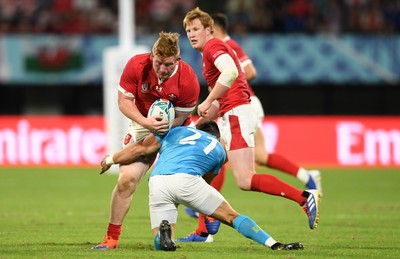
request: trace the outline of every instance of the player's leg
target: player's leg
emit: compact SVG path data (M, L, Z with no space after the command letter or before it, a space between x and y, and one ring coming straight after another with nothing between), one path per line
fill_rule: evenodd
M178 211L174 201L173 194L168 191L174 188L173 182L177 180L170 181L167 179L176 176L166 176L162 175L160 176L153 176L149 178L148 187L149 185L149 202L150 218L155 250L174 251L177 249L174 241L174 232L177 219Z
M232 171L237 184L240 189L250 191L257 191L269 194L278 195L291 199L302 205L306 202L306 197L302 197L302 191L280 180L275 176L267 174L256 174L254 165L255 153L254 149L255 143L254 135L257 129L258 121L253 108L250 104L236 107L225 113L223 117L219 120L219 124L221 133L221 137L226 144L227 154Z
M287 244L283 244L274 240L266 231L259 227L255 221L249 217L238 213L231 207L227 201L224 201L216 210L212 215L214 217L218 219L223 223L236 229L239 233L245 237L250 239L264 246L269 247L274 250L298 250L304 248L302 244L298 242L291 243Z
M276 153L272 153L267 156L265 161L265 165L270 168L295 176L298 179L303 183L304 183L307 189L318 189L322 194L321 176L320 171L316 170L307 170L301 167L289 160L285 157L281 155Z
M276 176L269 174L258 174L250 171L254 170L251 163L249 163L252 151L252 148L244 148L242 149L228 151L228 156L232 170L234 176L237 184L242 190L262 192L268 194L286 198L296 202L301 206L302 206L308 217L309 221L309 226L312 230L317 226L319 218L319 209L320 195L318 190L306 190L308 191L301 190L281 180Z
M116 248L118 246L118 242L121 231L123 221L125 217L129 210L131 203L133 194L140 182L143 176L149 168L149 164L147 160L143 162L136 162L129 165L121 166L117 183L112 193L111 201L111 205L110 218L107 230L107 233L102 243L92 248L97 249L104 250Z
M212 187L208 184L201 178L190 175L185 176L188 186L181 189L186 191L180 195L181 199L181 204L194 210L202 213L198 214L205 215L210 215L220 204L224 200L222 196L216 189ZM182 238L178 238L176 242L213 242L213 236L208 232L214 233L218 230L220 222L218 221L218 228L215 230L213 223L207 222L203 228L201 232L193 231L187 236ZM213 190L218 193L218 195L210 194L208 193L210 187Z
M257 127L256 131L254 135L255 147L255 160L256 164L265 166L266 162L266 158L268 157L268 152L265 146L265 140L264 135L262 129L262 123L264 119L265 115L262 105L258 97L254 95L252 96L251 97L251 102L250 104L254 111L257 121Z
M156 158L156 155L151 155L140 159L136 162L129 165L120 166L119 171L119 177L116 185L112 193L111 202L111 209L109 223L107 233L104 238L104 242L92 248L93 249L98 249L103 250L112 249L117 247L123 221L130 207L132 199L132 196L144 174L145 174ZM128 128L123 141L123 146L140 141L150 134L150 131L133 121L132 121Z
M225 224L235 228L242 235L264 246L267 246L275 249L282 247L281 249L302 249L303 247L301 243L294 243L286 245L277 242L266 232L262 229L249 217L241 215L235 211L219 192L212 187L208 185L204 182L200 182L196 192L204 194L199 200L191 202L190 205L195 207L202 213L206 215L210 215Z
M221 169L218 175L216 176L215 177L210 184L212 186L216 189L216 190L221 191L225 180L226 167L224 164ZM199 216L199 213L195 211L190 208L185 208L186 213L190 216L196 218L200 217Z
M269 153L265 145L265 140L264 135L262 129L262 124L265 114L261 102L257 96L251 96L251 105L255 113L258 121L257 128L254 136L255 144L255 162L259 165L265 166L294 176L304 183L307 189L318 189L322 194L321 178L319 170L307 170L299 166L280 154L274 153Z
M266 162L268 157L268 151L266 150L265 143L265 139L261 127L258 127L254 136L255 142L255 161L257 165L259 165L266 166Z
M110 223L115 224L122 224L123 221L129 209L132 200L132 196L139 184L142 178L149 168L149 164L140 162L136 162L130 165L121 166L117 184L113 191L112 195L111 204L111 212Z
M209 234L213 235L217 233L219 229L220 223L219 221L209 216L205 216L202 214L197 213L198 217L198 225L196 231L195 229L195 234L199 236L196 240L201 240L202 238L199 237L203 237L207 238ZM214 178L210 184L213 187L218 191L220 192L222 188L225 178L226 166L222 166L220 173ZM189 208L187 208L193 211L195 211Z
M277 177L270 174L256 174L255 172L254 163L251 162L254 156L254 152L253 148L241 148L243 149L231 150L227 152L233 174L237 184L240 189L248 191L255 191L287 198L296 202L300 205L303 205L307 199L307 197L303 196L303 191L292 186L281 180Z
M224 115L221 121L220 128L227 150L227 155L234 177L239 188L243 190L252 191L256 191L288 198L296 202L301 206L305 204L310 193L298 189L293 186L286 183L273 175L267 174L256 174L254 162L254 134L257 128L257 122L255 116L251 116L253 110L250 105L242 105L231 110ZM317 219L317 217L310 217Z

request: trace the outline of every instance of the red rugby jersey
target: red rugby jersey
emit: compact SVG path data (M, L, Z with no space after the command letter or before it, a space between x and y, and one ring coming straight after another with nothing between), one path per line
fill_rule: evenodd
M228 37L223 40L223 41L227 43L235 52L241 63L244 64L251 61L247 54L246 53L241 47L238 43L229 37ZM256 94L254 92L250 85L249 83L248 86L250 91L250 95L253 96Z
M119 90L125 94L131 93L135 98L135 104L143 116L147 116L148 111L152 103L159 98L164 98L170 100L177 111L192 111L196 106L200 92L200 85L197 77L193 69L185 62L180 59L176 72L171 77L159 84L157 76L152 66L152 62L150 59L150 53L136 55L129 60L126 65L121 76L119 86L120 84ZM183 125L188 125L191 121L191 117L190 115Z
M228 111L237 106L250 103L250 92L245 76L244 72L243 72L238 58L232 48L221 40L215 38L211 38L205 45L203 51L203 57L202 72L205 79L209 87L213 88L215 85L218 78L221 73L214 64L216 59L223 54L227 54L231 56L234 61L239 73L238 77L230 88L219 100L220 105L219 112L219 116L221 116Z

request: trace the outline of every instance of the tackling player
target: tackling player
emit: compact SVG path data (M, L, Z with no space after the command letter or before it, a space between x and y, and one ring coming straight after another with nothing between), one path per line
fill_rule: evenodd
M224 148L219 142L220 133L217 124L213 121L203 123L198 129L187 127L176 127L170 130L165 136L153 135L147 136L143 142L128 145L122 150L113 155L109 156L102 161L102 173L110 168L111 164L105 161L109 160L122 164L129 163L144 155L160 153L149 179L149 202L152 231L156 250L175 251L174 230L178 214L178 204L183 204L206 215L211 215L225 224L234 228L242 235L274 250L294 250L303 249L303 245L299 242L284 244L276 241L249 217L237 213L217 190L207 184L217 174L226 160L226 154Z
M200 90L199 81L193 69L186 63L180 59L179 34L161 32L152 49L151 53L140 54L131 58L126 65L122 73L118 89L118 103L120 111L127 117L132 120L124 139L123 145L139 142L152 132L163 134L169 130L169 121L161 121L161 116L147 118L148 111L152 103L157 99L162 98L170 100L175 108L175 119L172 126L193 124L190 115L197 103ZM110 217L107 232L103 242L92 248L104 250L112 249L117 247L123 221L130 207L133 193L143 176L155 160L156 153L139 158L129 164L120 166L118 181L112 193Z

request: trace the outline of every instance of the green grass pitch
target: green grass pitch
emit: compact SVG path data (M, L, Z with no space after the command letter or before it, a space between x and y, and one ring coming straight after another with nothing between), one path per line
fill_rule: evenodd
M145 177L134 196L132 206L125 220L118 249L107 251L95 251L90 248L99 243L105 233L108 222L110 195L117 179L116 175L99 175L97 169L89 168L0 168L0 258L183 258L338 258L400 258L400 169L322 169L324 194L320 208L321 214L319 227L313 231L309 230L306 215L297 204L284 198L257 193L240 191L236 186L229 170L222 193L237 211L252 218L264 229L277 240L283 242L301 241L306 248L301 251L273 251L241 236L233 229L223 225L212 243L179 244L176 252L154 251L149 219L147 177ZM197 226L197 221L188 217L180 206L176 237L185 236ZM259 173L269 172L298 187L304 188L295 178L280 173L258 168Z

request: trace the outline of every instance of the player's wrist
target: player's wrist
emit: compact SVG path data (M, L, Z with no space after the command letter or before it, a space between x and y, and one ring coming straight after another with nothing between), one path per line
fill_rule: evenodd
M108 155L105 160L107 166L108 164L109 166L114 164L113 155Z

